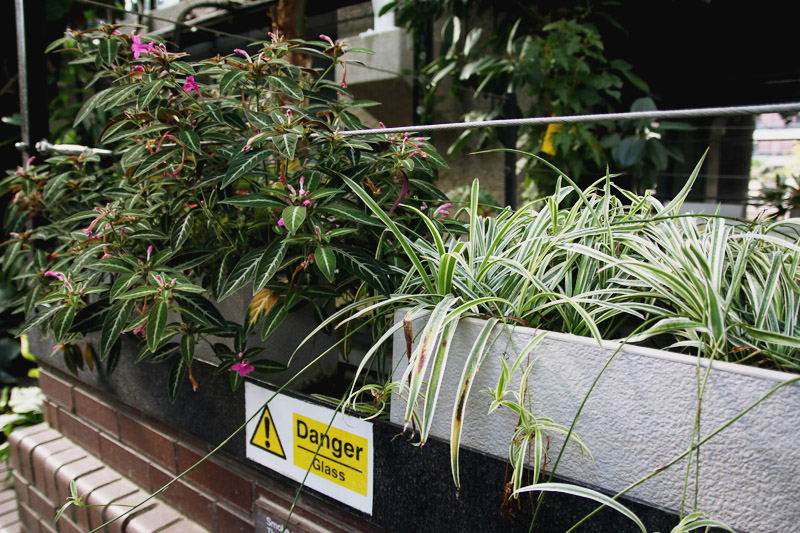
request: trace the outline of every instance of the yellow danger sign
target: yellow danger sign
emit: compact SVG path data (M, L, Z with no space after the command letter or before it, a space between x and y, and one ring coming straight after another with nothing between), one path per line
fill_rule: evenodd
M369 466L368 440L362 437L294 412L293 417L293 455L294 465L366 497L368 488Z
M286 460L285 454L268 406L265 406L255 431L249 443Z

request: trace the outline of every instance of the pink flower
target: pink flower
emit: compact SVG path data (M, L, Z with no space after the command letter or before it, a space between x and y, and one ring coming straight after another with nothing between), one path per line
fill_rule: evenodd
M285 224L282 216L278 221L277 224L280 227L285 227Z
M328 42L331 46L335 46L335 44L331 38L327 35L323 34L320 34L319 37L324 40Z
M64 285L70 293L74 290L67 278L63 273L59 272L50 271L46 271L44 276L54 277L63 282Z
M141 334L144 339L146 336L146 330L147 322L145 322L133 330L133 334L135 335L137 334Z
M452 205L451 203L445 203L438 207L434 212L433 216L439 220L443 220L447 216L450 214L448 210Z
M195 81L194 76L187 76L183 88L188 94L194 89L198 95L202 96L200 92L198 84Z
M240 49L236 48L238 49L234 49L234 52L243 56L250 62L251 62L251 58L248 53L244 50Z
M250 372L254 371L256 369L248 363L246 359L242 359L239 363L234 364L231 368L232 371L237 371L240 377L244 377Z
M133 67L133 70L136 71L144 72L144 67L141 65L137 65Z
M311 201L307 199L302 202L302 206L303 206L307 207L311 205Z
M139 59L141 53L145 51L148 55L152 53L154 44L153 40L145 44L141 43L141 36L133 34L132 38L133 42L131 48L134 53L135 59Z
M64 274L60 272L50 271L46 271L44 276L55 277L61 281L65 281L66 278Z

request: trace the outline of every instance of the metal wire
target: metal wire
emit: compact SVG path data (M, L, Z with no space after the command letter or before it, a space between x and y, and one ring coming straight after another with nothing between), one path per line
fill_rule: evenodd
M777 104L704 108L676 110L663 110L617 113L576 115L549 117L541 117L465 122L459 122L438 124L340 131L341 136L347 136L394 133L429 132L447 130L460 130L493 127L507 127L531 125L581 123L601 122L620 120L644 120L675 119L699 117L734 116L752 115L767 113L800 113L800 103L790 103L788 104Z
M469 122L446 123L440 124L339 131L340 136L349 136L415 132L419 133L446 130L458 130L479 128L516 126L540 124L557 124L599 122L619 120L648 120L721 116L740 116L775 112L782 113L800 113L800 103L724 107L616 113L509 119ZM43 140L40 144L44 151L71 155L92 152L102 155L111 155L108 151L75 145L52 145ZM213 141L203 141L203 144L220 144Z

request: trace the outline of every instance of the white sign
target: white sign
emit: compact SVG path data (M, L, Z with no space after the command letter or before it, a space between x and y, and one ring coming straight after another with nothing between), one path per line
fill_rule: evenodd
M328 408L306 402L281 394L274 395L274 391L251 383L245 382L245 406L247 419L259 412L246 426L246 454L247 458L295 480L323 493L335 499L371 515L373 498L373 432L371 423Z

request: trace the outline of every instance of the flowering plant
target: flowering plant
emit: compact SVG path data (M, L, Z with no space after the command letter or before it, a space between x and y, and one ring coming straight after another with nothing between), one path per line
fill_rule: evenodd
M52 332L73 371L97 355L112 370L119 356L122 336L138 337L142 347L137 360L173 360L168 392L172 400L190 371L197 342L207 341L235 388L249 371L280 371L284 366L261 357L261 348L247 348L247 337L260 323L262 339L271 335L293 307L311 303L320 318L327 301L347 301L371 291L387 294L403 261L391 241L382 238L384 229L342 179L345 175L410 231L422 223L407 206L431 205L431 213L448 198L431 184L443 162L425 139L383 135L356 139L341 132L364 127L351 111L372 102L340 100L347 86L330 78L336 64L343 62L347 45L325 38L317 42L286 41L276 35L246 51L188 63L184 54L169 52L164 43L146 36L121 34L113 25L93 30L72 32L49 47L77 51L79 62L92 63L99 69L91 84L99 87L75 116L75 124L94 117L108 117L99 144L114 154L103 158L95 152L50 158L43 166L31 161L9 173L0 188L14 196L4 219L10 235L3 258L3 268L17 273L21 307L29 317L23 331L36 327ZM242 289L253 294L248 316L240 324L229 321L214 305ZM291 51L312 55L322 68L302 68L287 61ZM89 332L99 332L99 344L80 350L77 345ZM232 345L212 341L212 337L233 338Z

